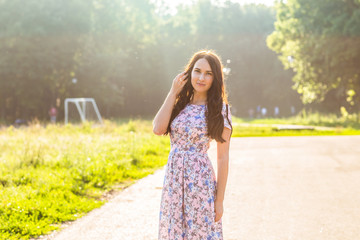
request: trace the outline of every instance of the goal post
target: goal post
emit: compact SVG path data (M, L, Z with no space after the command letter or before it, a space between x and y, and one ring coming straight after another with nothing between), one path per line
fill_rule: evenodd
M98 119L101 124L103 123L101 116L95 101L93 98L67 98L66 97L64 107L65 105L65 124L68 124L69 116L69 103L74 103L78 112L80 116L81 121L84 122L87 120L86 112L87 108L87 104L90 104L93 108Z

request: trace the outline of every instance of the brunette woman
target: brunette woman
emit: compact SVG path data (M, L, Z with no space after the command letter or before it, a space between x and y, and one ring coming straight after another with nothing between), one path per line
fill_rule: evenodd
M158 135L170 134L171 148L167 163L163 186L159 220L159 233L158 238L162 240L178 240L182 239L193 240L211 239L216 240L223 239L222 228L223 202L228 173L229 151L229 146L232 130L230 109L228 105L221 60L214 52L205 50L195 53L186 67L184 72L176 76L173 81L171 89L153 121L153 132ZM217 178L207 152L211 139L217 140Z

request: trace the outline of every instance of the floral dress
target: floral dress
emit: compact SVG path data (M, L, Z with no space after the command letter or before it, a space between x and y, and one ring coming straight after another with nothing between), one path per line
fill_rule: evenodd
M171 131L170 135L171 147L166 168L163 186L160 209L158 240L218 240L223 239L222 232L222 221L215 222L215 216L214 203L216 195L216 176L212 165L207 153L210 144L211 138L206 135L207 131L207 126L205 116L205 111L208 105L198 105L188 104L171 123ZM230 125L226 118L226 105L223 103L222 113L224 117L224 127L231 129ZM231 123L231 116L230 109L228 109L228 117Z

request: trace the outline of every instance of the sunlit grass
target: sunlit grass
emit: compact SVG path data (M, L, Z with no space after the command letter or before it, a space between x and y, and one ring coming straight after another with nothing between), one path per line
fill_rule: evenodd
M109 122L100 127L92 127L90 123L80 126L66 125L68 126L50 125L44 128L38 125L16 129L12 127L0 129L0 239L27 239L33 236L37 236L58 228L59 223L70 220L75 220L91 210L98 207L104 203L102 196L111 189L120 189L129 185L136 179L144 177L165 164L169 150L169 138L155 136L151 130L151 122L137 120L119 125Z
M153 134L150 120L136 120L123 119L116 121L105 121L105 125L97 126L89 123L82 125L48 125L44 127L37 124L17 129L12 127L4 127L0 129L0 239L26 239L46 233L59 227L62 222L77 219L91 210L100 206L104 203L103 195L112 190L119 190L165 165L170 148L168 136L159 137ZM345 135L360 134L360 130L348 126L357 126L357 122L344 121L331 117L316 116L309 119L302 119L297 117L286 119L261 119L249 120L233 117L233 137L262 136ZM279 130L271 124L294 124L336 126L335 128L320 130ZM244 123L251 123L246 127Z
M360 115L355 114L346 116L338 116L334 114L329 114L312 113L306 114L306 118L302 115L295 116L288 118L261 118L249 119L233 117L233 124L234 126L233 137L266 136L300 136L333 135L360 135ZM279 130L277 125L282 125L295 125L314 126L314 130L305 129L289 130Z
M351 114L343 116L339 116L335 114L323 114L317 112L313 113L307 113L299 114L295 116L286 118L256 118L252 119L240 118L235 118L236 123L242 123L247 122L245 123L260 124L288 124L305 125L322 126L343 128L347 128L360 129L360 114Z
M320 136L343 135L360 135L360 130L356 129L346 128L335 128L328 130L316 130L318 129L310 130L306 130L308 129L302 130L279 130L275 127L267 126L262 127L254 126L245 126L247 127L239 126L234 126L234 130L232 136L233 137L259 137L282 136Z

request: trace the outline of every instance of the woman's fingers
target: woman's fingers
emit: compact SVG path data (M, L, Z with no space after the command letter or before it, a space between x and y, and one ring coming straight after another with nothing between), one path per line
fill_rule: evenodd
M186 72L184 72L180 74L176 77L176 81L179 83L180 83L181 88L186 82L187 75Z
M187 82L187 73L184 73L182 77L183 85Z
M183 72L178 75L178 79L183 81L184 80L186 79L186 72Z
M176 95L179 94L182 89L187 81L186 82L187 78L187 73L185 72L183 72L179 74L174 78L172 89L172 91L173 89L175 93L176 91Z
M223 214L217 213L216 212L215 218L215 222L217 222L221 219L222 215Z
M215 222L217 222L222 218L223 212L223 207L222 203L221 203L217 201L215 201L214 212L215 210Z

